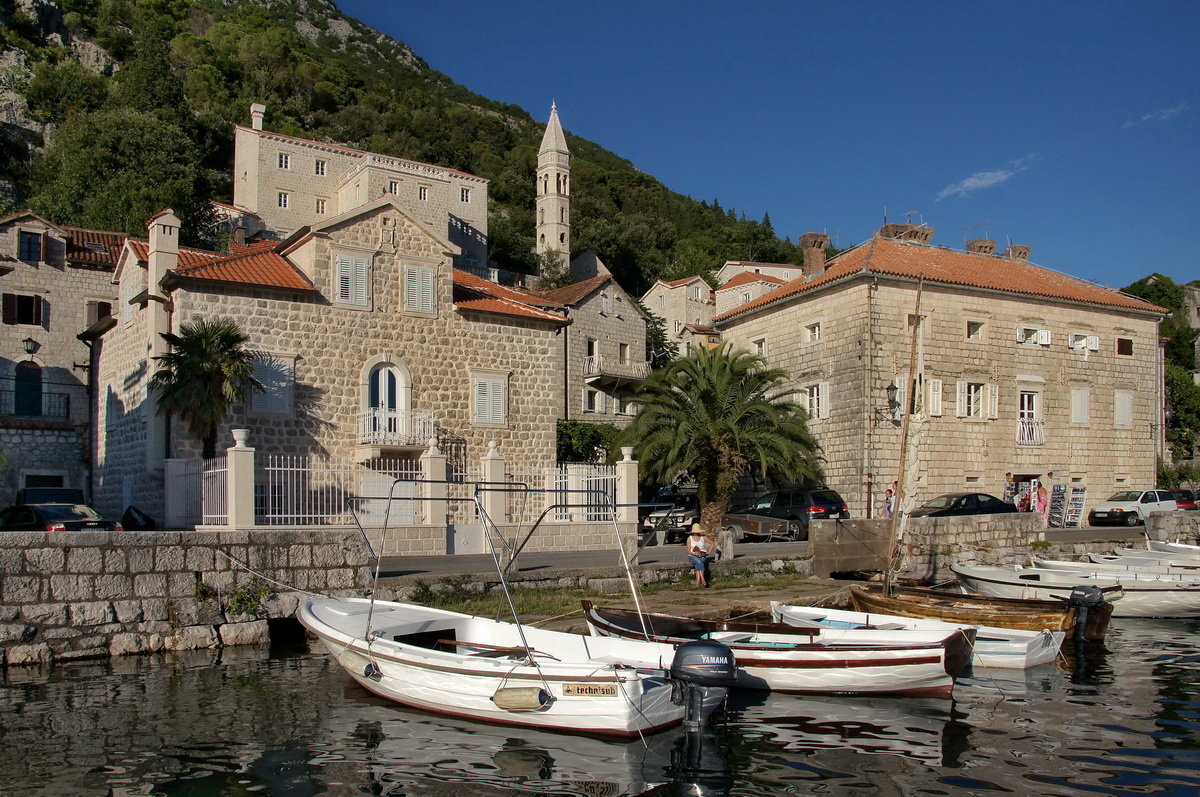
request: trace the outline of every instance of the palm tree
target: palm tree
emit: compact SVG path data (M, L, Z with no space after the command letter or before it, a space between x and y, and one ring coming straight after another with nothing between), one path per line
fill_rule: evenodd
M191 432L203 442L203 458L216 457L217 426L228 412L231 405L245 401L249 391L263 392L264 387L252 377L258 353L245 347L248 338L230 318L208 319L199 318L181 326L178 334L162 333L162 337L172 348L171 352L154 358L160 367L150 380L150 388L158 394L158 413L177 415L187 424Z
M819 447L807 428L805 411L790 398L786 370L767 367L762 357L722 345L712 350L699 349L694 356L682 358L655 372L641 384L637 400L642 410L623 434L625 445L633 445L648 475L668 484L684 473L697 481L701 525L709 535L715 532L729 507L740 476L754 466L765 476L776 475L793 482L816 480L820 475L817 454Z

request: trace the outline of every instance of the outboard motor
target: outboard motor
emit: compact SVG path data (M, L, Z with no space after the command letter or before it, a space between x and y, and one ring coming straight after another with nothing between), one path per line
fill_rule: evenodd
M706 724L709 717L724 701L730 687L734 686L736 679L736 663L730 647L714 641L698 640L680 644L677 648L669 671L673 684L673 702L685 706L684 728L688 731L698 731Z
M1068 605L1076 608L1076 622L1072 639L1077 642L1085 639L1086 628L1090 610L1105 604L1104 594L1100 587L1093 585L1078 585L1073 587L1071 592L1067 599Z

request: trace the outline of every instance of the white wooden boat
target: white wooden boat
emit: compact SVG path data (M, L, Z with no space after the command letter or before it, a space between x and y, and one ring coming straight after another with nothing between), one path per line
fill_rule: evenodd
M1130 558L1128 562L1124 561L1108 562L1076 562L1065 559L1040 559L1034 556L1031 560L1034 568L1041 570L1079 570L1085 573L1108 573L1138 579L1149 577L1156 579L1179 579L1183 581L1200 580L1200 571L1193 568L1173 568L1166 564L1138 564L1142 560Z
M1147 549L1153 551L1160 551L1169 553L1200 557L1200 545L1196 545L1184 543L1170 542L1160 541L1147 539Z
M372 692L408 706L447 715L497 723L611 736L633 736L677 724L684 718L685 708L672 700L673 680L667 669L673 665L673 647L629 640L596 638L526 627L417 605L356 598L313 598L301 606L297 615L304 626L317 636L356 682ZM732 679L732 656L723 651ZM723 689L710 695L717 701L724 699ZM721 662L709 662L715 671Z
M850 642L847 634L834 631L825 641L821 636L827 632L783 626L773 623L744 623L706 620L592 605L590 601L583 601L585 618L592 635L652 641L670 646L701 638L720 642L732 649L737 665L737 686L793 693L839 694L885 694L951 698L954 680L969 661L973 632L955 628L899 634L895 629L868 630Z
M971 662L975 666L986 668L1011 668L1024 669L1054 660L1066 635L1063 631L1032 631L950 623L935 619L904 617L893 615L772 603L772 615L777 621L799 627L819 627L834 640L840 633L848 639L868 628L898 628L913 632L929 631L944 632L954 629L973 629L975 633Z
M1166 553L1141 550L1138 555L1130 554L1087 554L1088 560L1093 563L1119 566L1123 568L1156 569L1161 569L1165 572L1176 572L1180 573L1193 572L1200 573L1200 560L1190 560L1184 557ZM1158 556L1147 555L1155 553L1162 554Z
M1001 597L1024 597L1068 599L1074 586L1121 587L1121 595L1113 604L1113 617L1200 617L1200 582L1160 580L1143 580L1121 578L1117 574L1025 568L1016 569L991 566L954 564L950 568L965 588L974 592Z

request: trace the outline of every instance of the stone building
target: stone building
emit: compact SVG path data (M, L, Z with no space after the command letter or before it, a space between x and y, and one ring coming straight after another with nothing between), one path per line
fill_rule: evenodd
M267 235L283 239L313 221L336 217L385 195L392 196L405 213L457 247L454 266L468 268L485 268L487 261L487 179L452 169L263 130L266 106L256 103L251 106L251 127L236 126L234 139L233 212L243 211L257 217Z
M665 322L665 330L667 337L682 341L687 333L684 329L689 326L708 328L715 314L714 291L701 276L693 276L673 281L657 280L641 298L643 306Z
M1014 246L996 255L994 242L974 239L963 252L931 245L932 229L918 225L887 225L871 240L830 260L827 267L793 280L760 297L717 316L713 323L734 346L763 353L771 364L788 370L824 452L826 480L849 501L854 517L877 515L881 492L899 477L902 423L912 401L904 494L916 503L950 491L977 491L1010 496L1035 480L1085 489L1088 505L1119 489L1153 486L1162 437L1162 354L1157 328L1166 311L1139 299L1029 263L1029 247Z
M23 212L0 220L0 291L3 295L3 332L0 338L0 451L5 459L0 465L0 507L11 502L17 489L28 487L74 487L89 493L89 413L88 376L91 372L91 339L85 331L102 328L112 309L111 274L124 235L52 224L33 213Z
M735 307L745 304L783 285L787 280L764 273L749 271L744 271L735 274L715 291L714 311L713 316L727 312Z
M178 247L178 220L169 210L150 220L148 241L128 240L115 273L120 298L117 325L104 336L98 378L102 432L97 455L96 504L109 513L133 503L153 516L162 516L164 459L198 457L200 444L182 423L159 414L147 382L156 369L153 359L167 350L160 335L196 318L233 318L260 356L255 376L267 389L254 395L222 425L221 440L229 440L229 428L248 427L263 453L323 456L339 460L412 459L425 452L433 438L460 468L479 460L495 441L518 473L532 471L554 461L555 418L562 389L559 354L564 315L525 303L520 294L453 268L460 248L411 214L388 192L358 208L300 228L283 240L236 248L233 253L214 253Z

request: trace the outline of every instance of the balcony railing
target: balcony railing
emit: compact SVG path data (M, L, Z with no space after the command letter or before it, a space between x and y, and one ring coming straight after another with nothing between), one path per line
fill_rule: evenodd
M19 392L12 390L2 390L0 394L0 415L33 418L70 419L70 395L66 393L38 392Z
M432 411L415 411L398 409L370 408L359 412L358 421L358 439L361 444L392 446L425 446L435 434L434 417Z
M1039 446L1044 445L1045 441L1044 426L1044 421L1040 419L1024 418L1018 418L1017 439L1016 441L1018 446Z
M584 376L613 376L639 380L647 378L652 370L649 362L636 362L630 361L622 362L618 359L606 358L600 355L585 356L583 366Z

